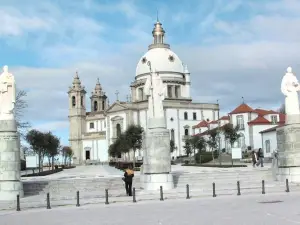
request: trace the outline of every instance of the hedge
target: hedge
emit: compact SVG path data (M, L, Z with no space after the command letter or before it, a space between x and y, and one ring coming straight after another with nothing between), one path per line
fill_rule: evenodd
M63 171L63 169L61 168L57 168L59 169L51 170L43 171L39 173L28 174L26 175L22 175L22 177L26 177L41 176L45 176L49 175Z
M208 164L204 165L200 164L185 164L181 166L189 166L202 167L206 167L221 168L234 168L247 167L247 165L241 165L243 164L239 165L221 165L215 164L217 165L212 164Z
M212 153L212 152L198 152L196 155L195 160L198 165L198 163L200 164L209 162L213 160ZM214 158L218 158L219 153L216 149L213 153L214 157ZM187 164L186 161L185 164Z

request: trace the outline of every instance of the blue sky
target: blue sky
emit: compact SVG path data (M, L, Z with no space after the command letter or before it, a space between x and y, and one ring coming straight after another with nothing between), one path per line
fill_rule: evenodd
M241 96L250 106L277 109L283 101L279 86L286 67L292 66L297 74L300 69L299 60L300 0L191 0L184 2L177 0L134 0L74 0L70 1L2 0L0 10L0 65L9 65L9 69L16 77L18 89L28 90L27 100L29 105L23 119L30 121L35 129L51 130L61 137L63 144L67 144L68 132L68 97L66 93L77 69L81 79L87 90L87 101L98 77L112 104L115 99L116 88L120 93L120 98L125 100L129 92L129 85L134 80L136 64L152 41L151 33L157 12L166 32L166 41L188 67L191 73L193 101L198 102L215 102L219 100L223 115L241 103Z

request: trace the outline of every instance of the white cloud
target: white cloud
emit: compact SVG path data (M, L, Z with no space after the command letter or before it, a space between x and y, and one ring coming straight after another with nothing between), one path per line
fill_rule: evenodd
M104 39L103 34L108 30L113 29L106 22L96 20L77 10L78 5L74 5L76 13L70 15L54 4L42 4L37 7L42 12L46 11L46 22L51 29L36 26L36 29L45 29L48 35L37 44L33 43L33 50L37 51L45 66L37 68L20 65L10 68L16 77L19 88L28 90L29 109L26 117L33 120L40 121L48 120L52 122L45 127L61 126L59 121L67 121L68 107L67 91L72 82L75 71L79 71L80 78L88 93L87 100L94 86L98 76L102 86L107 93L112 103L115 98L115 92L117 88L123 101L129 92L129 85L134 79L136 64L142 54L147 50L147 46L151 41L151 33L155 16L146 13L131 2L124 2L114 5L99 5L92 1L84 1L80 6L99 13L122 13L130 20L130 28L122 28L116 35L130 34L132 39L123 43L115 43L108 39ZM246 20L231 22L217 18L220 12L235 12L245 1L235 1L235 3L224 5L216 5L204 15L204 20L200 21L198 13L187 16L178 14L177 20L181 18L191 22L185 25L204 35L199 35L199 42L191 44L190 36L186 35L179 46L171 43L171 47L188 66L192 77L192 93L195 101L214 102L218 99L224 112L231 110L240 102L243 95L246 101L257 106L273 108L283 100L279 87L281 78L287 66L292 65L296 72L300 71L298 47L300 43L299 36L299 18L287 17L277 13L277 6L265 7L271 15L261 13ZM172 11L164 11L164 27L168 27L168 18L176 20L176 16L168 17L177 13ZM285 4L296 4L292 2L280 1L287 12L290 7ZM177 30L173 34L166 29L168 39L171 35L173 39L177 37ZM30 29L25 27L19 35ZM28 16L28 11L24 10L23 15ZM41 14L37 14L37 18L43 18ZM207 34L203 34L203 30L207 30Z

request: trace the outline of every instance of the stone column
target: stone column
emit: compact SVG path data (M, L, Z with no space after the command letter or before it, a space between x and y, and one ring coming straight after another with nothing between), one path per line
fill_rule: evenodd
M21 198L24 195L23 190L23 186L20 180L20 168L21 170L20 161L20 142L19 135L17 132L16 120L0 120L0 200L16 200L17 195L20 195Z

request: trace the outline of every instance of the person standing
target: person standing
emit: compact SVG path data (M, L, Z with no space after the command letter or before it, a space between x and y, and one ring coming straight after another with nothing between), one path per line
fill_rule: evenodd
M131 166L129 166L128 169L125 170L124 177L125 187L127 196L132 196L132 184L134 175L134 171L133 171Z
M258 155L258 159L257 166L261 165L261 167L264 167L263 162L264 158L264 154L262 148L259 148L257 155Z
M257 163L257 155L255 151L253 149L252 153L251 151L252 159L253 166L254 168Z

